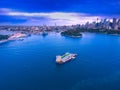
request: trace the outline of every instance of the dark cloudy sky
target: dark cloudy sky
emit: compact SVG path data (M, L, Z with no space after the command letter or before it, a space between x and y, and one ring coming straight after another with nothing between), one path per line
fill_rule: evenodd
M90 22L95 21L98 17L99 19L106 18L111 18L115 17L120 18L120 0L0 0L0 24L3 25L7 24L14 25L43 25L41 24L53 25L56 23L59 25L64 25L79 24L83 24L88 21Z

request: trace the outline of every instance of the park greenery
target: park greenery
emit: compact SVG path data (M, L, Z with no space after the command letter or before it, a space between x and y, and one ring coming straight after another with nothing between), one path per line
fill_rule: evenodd
M5 40L9 38L9 36L7 35L0 35L0 40Z
M80 30L74 29L69 29L71 30L67 30L63 32L61 32L61 35L69 36L74 37L81 37L82 35L80 32Z

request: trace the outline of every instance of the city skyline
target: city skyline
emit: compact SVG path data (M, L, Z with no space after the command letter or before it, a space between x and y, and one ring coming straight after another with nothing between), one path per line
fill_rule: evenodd
M71 0L67 1L61 0L56 1L54 0L46 0L42 1L36 0L17 0L19 1L12 0L4 1L6 0L1 0L0 3L0 25L41 25L45 24L50 25L54 25L55 23L58 25L65 25L80 24L84 24L89 21L90 22L96 21L98 17L99 19L100 20L105 18L112 19L113 17L118 18L120 18L120 11L119 13L120 5L120 1L118 0L105 0L107 1L102 0L98 2L97 0L90 0L92 1L84 0L77 0L75 1Z

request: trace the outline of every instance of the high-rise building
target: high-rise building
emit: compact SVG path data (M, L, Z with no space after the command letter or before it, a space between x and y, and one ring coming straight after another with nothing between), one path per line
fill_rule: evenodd
M119 18L117 23L119 28L120 28L120 20Z
M107 21L106 17L103 22L105 25Z
M113 24L116 24L117 23L117 19L115 18L113 18Z
M118 30L117 19L115 18L113 18L113 25L112 26L114 30Z

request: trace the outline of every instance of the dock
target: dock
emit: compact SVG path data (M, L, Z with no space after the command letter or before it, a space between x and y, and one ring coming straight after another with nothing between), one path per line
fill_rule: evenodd
M14 34L7 39L3 40L0 41L0 44L2 44L6 43L10 41L18 40L23 41L23 38L27 36L26 34L19 33L15 33L17 34Z
M26 37L28 35L20 33L17 33L8 38L8 40L16 40L20 38Z

